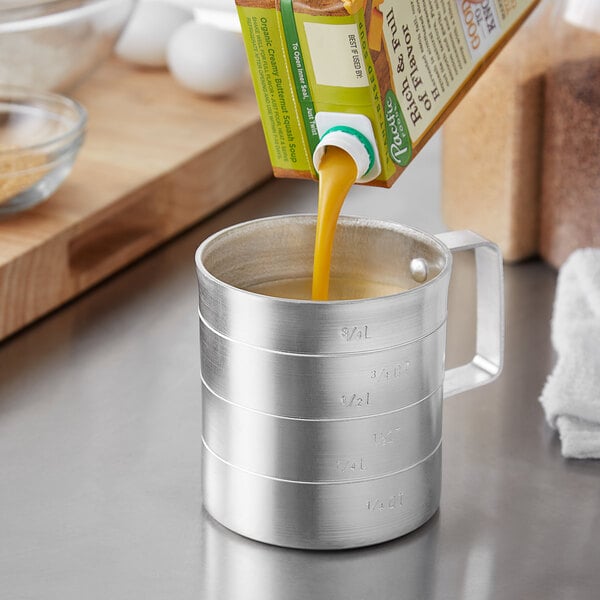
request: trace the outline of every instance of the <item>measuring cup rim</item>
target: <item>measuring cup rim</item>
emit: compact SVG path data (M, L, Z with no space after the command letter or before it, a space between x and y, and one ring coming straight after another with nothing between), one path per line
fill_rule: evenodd
M250 220L235 224L220 230L212 234L202 242L195 252L195 262L198 275L203 277L224 288L235 292L248 295L253 298L264 299L265 301L295 305L329 306L354 305L368 303L376 303L395 298L404 297L421 292L426 288L434 285L450 272L452 264L452 254L445 244L434 235L414 227L380 219L355 215L341 215L338 220L338 224L351 223L389 230L415 237L435 246L444 258L444 264L440 270L435 276L411 289L383 296L353 299L319 301L303 299L284 298L269 296L237 287L218 278L207 269L203 261L203 256L209 246L218 238L233 231L263 222L285 221L312 222L316 223L316 215L311 213L296 213L298 214L269 216Z

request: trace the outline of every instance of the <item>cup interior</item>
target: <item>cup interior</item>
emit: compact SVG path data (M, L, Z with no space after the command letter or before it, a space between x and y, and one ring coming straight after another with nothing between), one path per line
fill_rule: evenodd
M312 277L316 219L315 215L298 215L263 219L240 224L214 235L200 247L197 258L199 268L203 267L215 278L231 286L246 290L265 284L282 280ZM331 276L339 278L355 278L410 290L438 276L450 260L448 250L432 236L398 224L357 217L341 217L337 226L331 266ZM426 276L415 277L411 264L416 259L426 266Z

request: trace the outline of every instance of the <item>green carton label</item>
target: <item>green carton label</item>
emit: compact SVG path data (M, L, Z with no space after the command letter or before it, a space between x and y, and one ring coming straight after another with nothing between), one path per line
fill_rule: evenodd
M287 55L279 37L280 23L280 13L274 10L239 6L238 10L260 112L272 166L287 170L311 172L312 168L312 161L297 100L294 95L295 86L291 79Z
M281 0L280 8L290 65L304 123L307 140L311 154L319 143L319 137L315 117L315 109L308 81L303 53L294 16L292 0Z
M479 76L494 55L540 0L293 0L236 0L271 160L277 176L317 178L311 156L319 137L315 119L321 112L362 114L371 121L381 164L381 174L369 184L390 186L419 151L461 97L463 89Z
M386 141L390 157L398 166L407 166L412 158L412 145L407 125L397 98L393 91L390 90L386 93L384 105L384 113L386 125Z

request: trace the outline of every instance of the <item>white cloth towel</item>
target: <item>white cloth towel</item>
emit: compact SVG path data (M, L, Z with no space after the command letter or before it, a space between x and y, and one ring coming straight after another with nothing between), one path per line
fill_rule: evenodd
M561 439L563 456L570 458L600 458L600 249L587 248L575 251L561 268L559 272L552 325L552 342L558 354L558 362L548 379L540 397L549 425L558 430Z

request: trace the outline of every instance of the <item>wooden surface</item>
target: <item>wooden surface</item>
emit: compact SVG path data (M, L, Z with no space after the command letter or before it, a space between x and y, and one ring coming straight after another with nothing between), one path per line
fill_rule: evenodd
M539 213L543 119L544 77L548 62L545 33L553 16L552 5L544 3L515 35L445 123L443 135L443 208L444 220L450 229L472 229L499 245L506 261L515 262L538 254Z
M116 62L106 65L74 94L89 110L88 135L71 175L54 196L34 209L0 222L0 340L80 293L271 176L271 170L254 96L249 82L234 97L223 101L202 99L180 88L165 71L138 71Z

